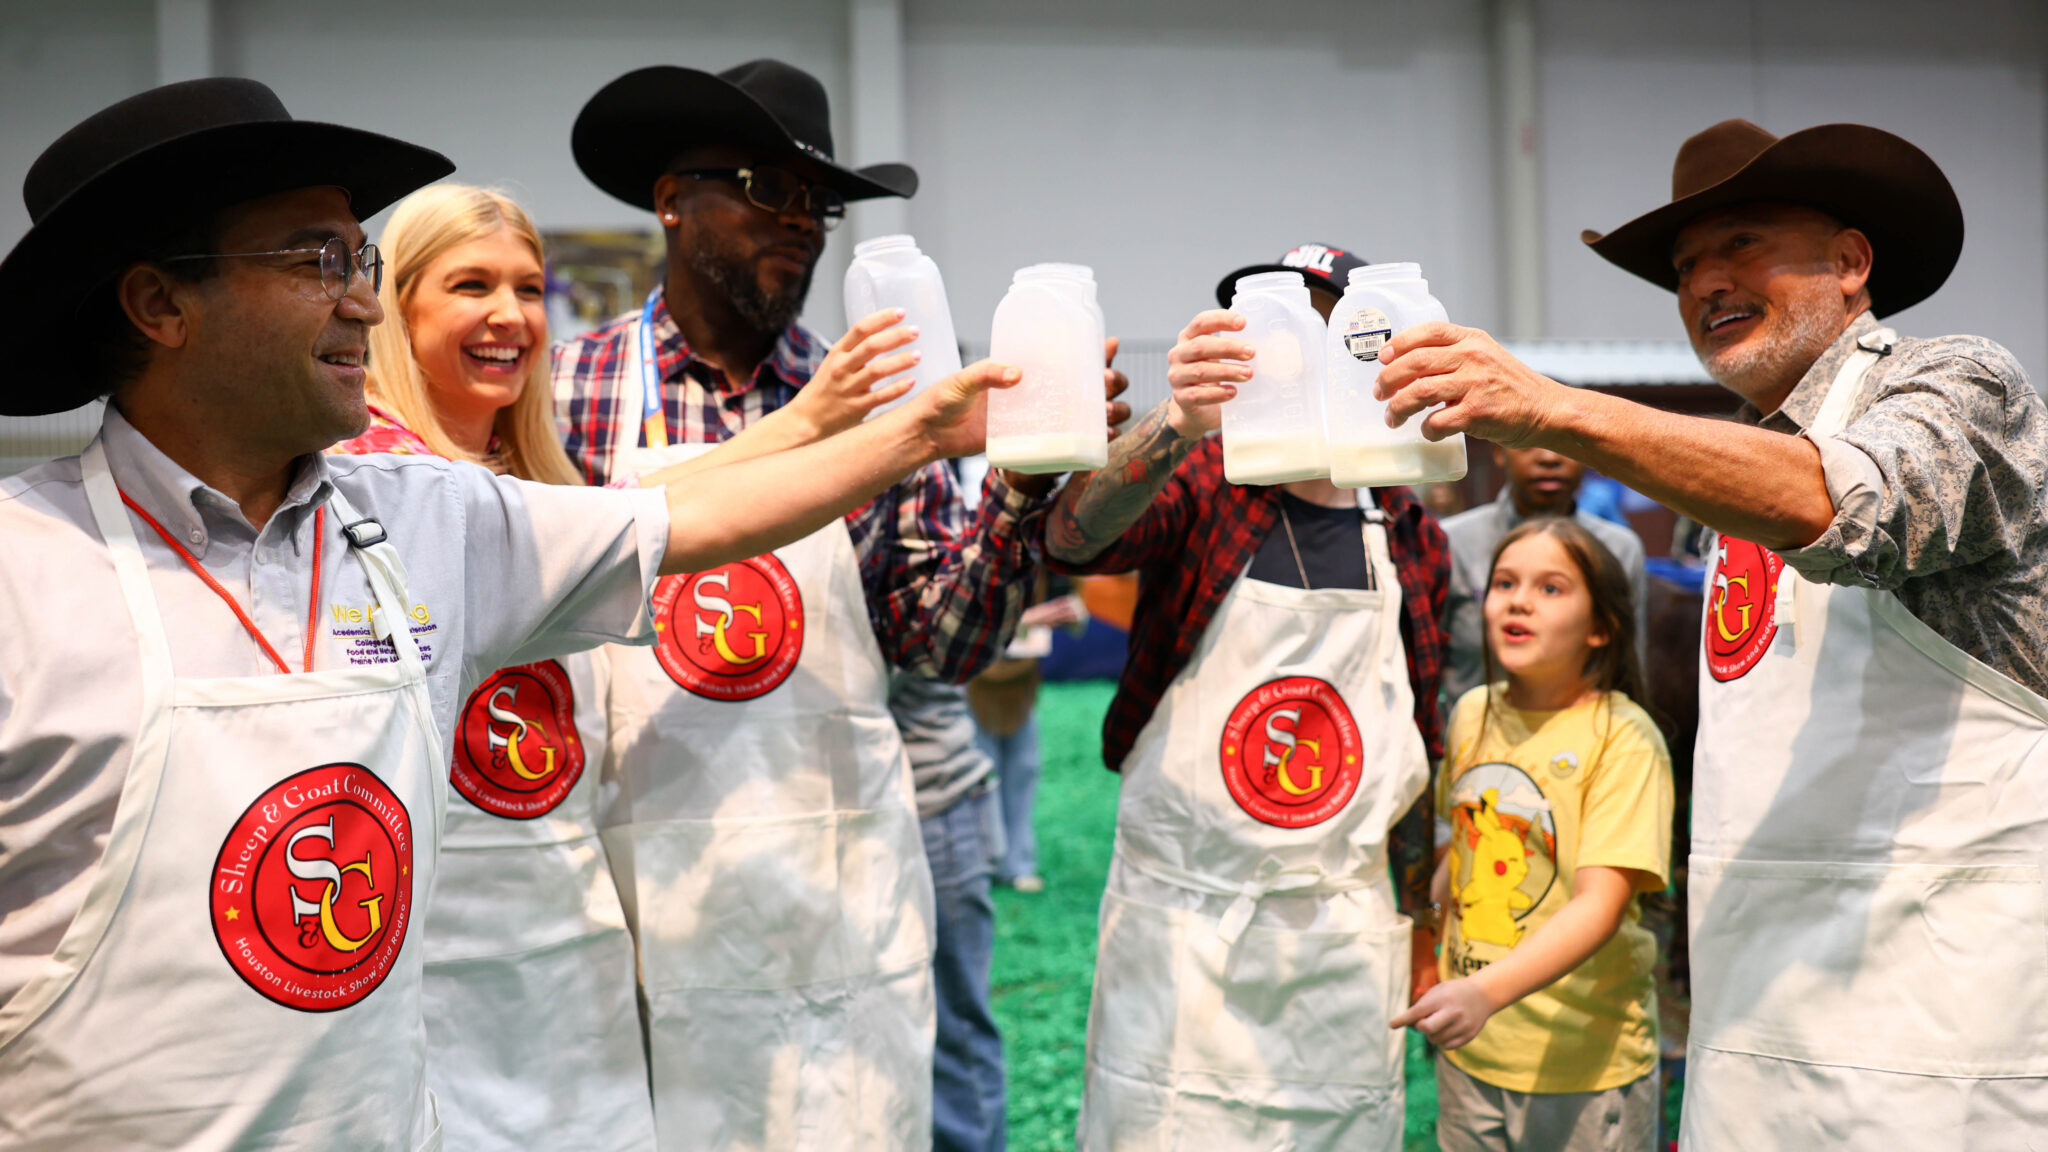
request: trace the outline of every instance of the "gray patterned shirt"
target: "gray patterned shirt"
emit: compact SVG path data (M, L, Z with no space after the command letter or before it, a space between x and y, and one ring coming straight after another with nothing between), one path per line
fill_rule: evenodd
M1894 591L1909 611L1959 648L2043 696L2048 694L2048 411L2012 355L1993 341L1969 335L1929 339L1903 338L1871 368L1845 428L1835 437L1814 436L1836 517L1821 537L1807 547L1782 553L1787 564L1814 581ZM1816 418L1833 379L1861 336L1882 327L1867 311L1811 366L1779 411L1765 417L1745 403L1738 418L1774 431L1799 434Z

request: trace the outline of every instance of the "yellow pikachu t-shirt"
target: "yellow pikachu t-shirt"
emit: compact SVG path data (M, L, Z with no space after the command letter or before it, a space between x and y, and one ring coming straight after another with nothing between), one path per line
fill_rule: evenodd
M1437 797L1437 815L1448 824L1451 904L1446 907L1439 970L1445 979L1472 974L1523 941L1569 901L1577 867L1602 866L1634 869L1655 878L1643 890L1660 890L1669 879L1673 789L1669 755L1659 730L1642 709L1621 692L1556 712L1525 712L1508 707L1497 689L1490 718L1484 686L1465 694L1453 712ZM1639 903L1632 900L1622 927L1594 955L1559 981L1494 1014L1470 1045L1444 1053L1453 1064L1478 1080L1508 1090L1532 1093L1589 1093L1628 1084L1650 1073L1658 1057L1654 981L1655 940L1640 923Z

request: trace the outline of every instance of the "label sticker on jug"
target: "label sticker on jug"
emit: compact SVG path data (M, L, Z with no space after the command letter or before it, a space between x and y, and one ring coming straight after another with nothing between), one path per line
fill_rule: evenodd
M1392 336L1391 322L1386 314L1378 309L1367 307L1355 311L1346 323L1344 339L1346 350L1356 359L1365 362L1377 362L1380 351Z

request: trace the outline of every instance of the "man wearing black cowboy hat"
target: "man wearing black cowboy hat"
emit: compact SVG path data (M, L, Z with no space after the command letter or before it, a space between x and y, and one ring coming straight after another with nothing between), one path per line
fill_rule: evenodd
M991 478L971 524L949 473L934 467L796 546L706 573L656 603L668 645L615 660L614 738L633 811L609 834L641 954L659 1140L666 1147L923 1147L938 1130L944 1147L999 1147L1002 1076L986 1001L986 948L948 949L967 935L992 940L991 908L969 925L934 923L931 871L887 694L889 667L932 680L963 682L1001 652L1032 579L1028 538L1051 478ZM827 234L851 200L913 193L917 175L899 163L853 170L835 161L824 86L789 64L760 59L717 74L676 67L641 68L604 86L579 113L571 142L579 166L603 190L658 217L667 239L666 277L640 310L556 350L555 377L572 455L595 480L640 470L724 440L790 400L819 367L823 341L795 322ZM933 1113L934 964L946 1002L937 1075L955 1088ZM986 886L987 859L958 863ZM676 778L704 782L688 791L663 784Z
M1676 158L1672 202L1588 243L1602 258L1677 293L1680 316L1705 367L1744 402L1735 424L1677 416L1556 384L1518 363L1482 332L1443 323L1397 333L1381 360L1394 420L1418 418L1435 437L1463 430L1513 447L1541 445L1581 461L1720 531L1708 585L1690 875L1694 990L1682 1142L1693 1149L1947 1148L2008 1146L2048 1116L2048 959L2041 864L2048 841L2048 527L2048 414L2013 357L1988 339L1901 337L1875 319L1931 296L1954 268L1964 238L1961 209L1945 176L1919 148L1876 128L1834 123L1779 138L1737 119L1688 139ZM1421 1027L1461 1011L1449 1001Z
M453 167L438 153L367 132L292 119L268 88L249 80L209 79L156 88L90 116L37 158L23 188L34 226L0 265L16 368L0 391L0 415L53 413L110 395L103 430L82 456L57 460L0 483L0 740L0 1148L215 1147L416 1149L440 1143L423 1079L418 920L434 876L455 709L484 671L610 641L651 642L646 600L657 573L709 567L804 535L942 454L979 450L978 391L1005 374L983 367L836 441L703 474L695 492L605 492L532 485L423 457L321 455L366 425L363 361L382 265L359 220ZM743 504L725 498L725 479L753 492Z

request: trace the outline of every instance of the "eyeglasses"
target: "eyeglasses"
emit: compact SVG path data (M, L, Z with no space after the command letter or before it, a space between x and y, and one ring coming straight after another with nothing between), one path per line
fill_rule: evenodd
M801 201L803 211L817 221L826 231L836 227L846 216L846 200L837 190L808 182L785 170L770 167L752 168L741 167L677 170L673 174L681 176L737 180L749 202L767 211L780 214L788 211Z
M365 243L359 250L351 252L343 238L329 238L319 249L291 249L253 252L180 255L161 259L159 263L232 258L296 255L318 255L322 286L330 299L338 301L347 295L354 277L359 274L370 284L373 293L381 290L383 263L380 251L374 243Z

